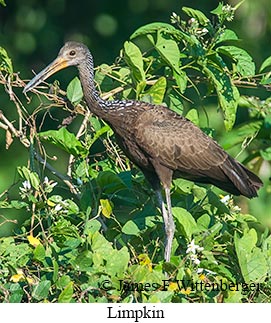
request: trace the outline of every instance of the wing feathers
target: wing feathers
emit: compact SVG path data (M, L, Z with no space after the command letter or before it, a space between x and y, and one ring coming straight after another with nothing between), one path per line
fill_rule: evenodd
M159 107L154 107L153 109L143 112L139 117L135 126L135 140L140 148L152 159L154 159L162 165L172 170L176 176L180 176L195 181L213 184L233 194L251 197L257 196L257 191L262 185L261 180L237 161L230 156L211 138L205 134L191 122L184 118L165 108Z

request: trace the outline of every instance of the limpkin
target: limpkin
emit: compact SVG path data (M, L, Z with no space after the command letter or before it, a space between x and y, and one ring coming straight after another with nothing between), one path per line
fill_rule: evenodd
M24 89L24 94L56 72L69 66L77 66L86 102L91 112L109 124L114 131L116 139L120 147L131 161L139 167L153 188L156 193L163 218L166 233L165 260L170 262L170 257L175 228L172 214L170 192L172 178L179 177L201 183L212 184L234 195L243 195L249 198L256 197L258 189L262 186L262 182L257 176L228 154L212 139L186 118L161 105L155 105L144 102L129 100L117 100L111 101L103 100L95 89L93 58L88 48L83 44L76 42L67 42L60 50L56 59L31 80ZM165 192L167 209L163 201L161 190L161 183Z

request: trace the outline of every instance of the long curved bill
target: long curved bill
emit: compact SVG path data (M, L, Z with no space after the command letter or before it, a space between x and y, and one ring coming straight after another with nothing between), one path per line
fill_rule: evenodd
M58 71L67 67L69 65L68 64L67 60L62 57L57 57L54 61L45 68L30 81L25 87L23 91L23 93L25 93L33 89L43 81Z

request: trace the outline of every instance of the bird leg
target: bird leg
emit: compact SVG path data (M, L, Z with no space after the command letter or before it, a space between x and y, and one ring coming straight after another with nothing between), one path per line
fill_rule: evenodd
M166 237L165 252L164 257L166 262L169 262L170 260L171 251L172 245L175 229L175 225L173 220L172 211L171 205L170 190L169 188L165 188L165 192L166 198L167 210L166 208L162 197L161 190L156 190L156 193L160 208L161 209L164 222Z
M167 241L165 251L165 259L168 263L170 261L170 257L171 253L173 238L174 238L175 226L172 213L171 199L170 194L170 188L166 187L165 190L166 199L167 207L167 215L168 217L167 222L167 226L165 227L166 231Z

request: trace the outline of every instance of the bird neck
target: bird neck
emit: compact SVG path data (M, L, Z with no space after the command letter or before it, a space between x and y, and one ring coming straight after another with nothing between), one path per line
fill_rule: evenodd
M91 53L89 52L85 62L82 64L78 66L80 80L82 85L85 99L90 110L97 116L106 120L107 118L106 117L109 111L107 101L103 100L100 96L95 87L94 76L94 68L93 59Z

